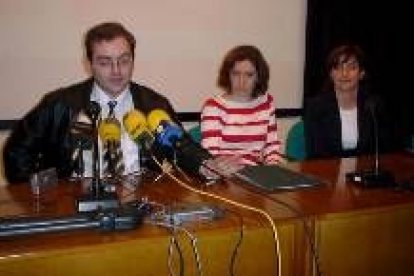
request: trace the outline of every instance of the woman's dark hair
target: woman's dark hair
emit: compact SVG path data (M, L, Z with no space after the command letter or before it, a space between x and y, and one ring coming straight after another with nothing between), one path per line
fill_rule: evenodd
M86 54L89 61L92 61L93 53L93 44L97 42L105 41L109 41L114 39L118 37L124 37L129 44L133 59L135 55L135 49L136 41L132 33L125 29L124 26L119 23L115 22L106 22L93 27L86 33L85 40L85 44Z
M330 73L332 69L337 67L340 65L345 63L354 58L358 63L361 70L365 70L366 66L365 55L362 49L358 45L352 44L342 44L332 49L328 55L326 61L325 66L327 78L324 84L323 90L329 90L333 89L333 85L332 81L330 77Z
M348 61L352 58L355 58L358 63L360 68L363 70L365 69L365 56L362 50L359 46L351 44L347 44L345 45L341 45L333 49L329 54L326 61L326 69L327 69L329 73L331 69L336 67Z
M257 74L257 81L253 90L252 94L252 98L256 98L260 95L264 94L268 90L269 71L269 67L266 61L261 53L259 49L254 46L248 45L242 45L234 48L229 51L225 56L219 71L217 82L218 86L220 87L228 93L231 93L231 89L230 72L233 68L236 62L247 60L251 62L254 66L256 70Z

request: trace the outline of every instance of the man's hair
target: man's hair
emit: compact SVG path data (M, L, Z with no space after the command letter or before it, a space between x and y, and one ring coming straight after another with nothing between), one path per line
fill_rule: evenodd
M253 89L252 98L256 98L260 95L264 94L268 90L269 72L269 67L267 63L259 49L254 46L248 45L240 45L242 46L237 46L229 51L225 56L219 71L217 82L218 86L225 90L227 93L231 93L231 89L230 72L233 68L236 62L247 60L251 62L254 66L256 70L257 74L257 80Z
M135 57L135 51L136 41L132 33L127 30L122 24L115 22L106 22L95 26L90 29L86 34L84 43L86 51L86 55L89 61L92 61L93 53L93 44L98 42L105 41L109 41L119 37L124 37L129 44L133 59Z

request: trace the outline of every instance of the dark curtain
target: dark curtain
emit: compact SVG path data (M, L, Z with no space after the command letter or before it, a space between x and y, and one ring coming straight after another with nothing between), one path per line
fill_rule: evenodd
M396 143L406 144L409 136L414 130L411 118L414 118L413 105L411 99L414 92L411 84L414 71L411 64L413 48L411 43L413 31L409 22L408 5L401 1L338 0L308 0L306 35L306 55L304 81L304 98L313 96L320 92L326 75L324 63L329 51L337 45L348 42L358 44L364 51L366 56L368 81L373 92L379 95L389 104L390 114L395 124Z

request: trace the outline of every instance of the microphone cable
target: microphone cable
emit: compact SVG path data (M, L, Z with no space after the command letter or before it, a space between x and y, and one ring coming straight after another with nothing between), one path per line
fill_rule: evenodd
M230 212L237 216L239 220L240 229L239 233L239 237L231 255L229 270L229 275L234 276L235 274L234 268L235 264L236 257L238 252L238 250L242 242L244 235L244 221L242 216L238 213L232 210L226 208L225 210ZM185 173L183 169L181 169L174 161L174 168L187 180L185 181L191 182L191 180L189 176Z
M173 265L173 260L174 246L177 251L179 259L179 275L184 276L184 257L183 252L180 245L178 241L177 234L178 230L181 231L189 238L191 247L194 257L196 263L197 275L202 276L202 267L200 255L198 248L196 236L184 227L176 224L173 222L163 220L165 219L164 214L166 214L167 207L163 204L156 202L147 200L148 204L149 204L153 207L159 206L160 210L153 213L148 222L151 225L162 227L167 229L171 235L168 250L167 264L168 266L169 275L175 276Z
M174 166L178 172L184 177L187 182L191 182L191 179L187 177L183 170L177 165L174 157L173 164L166 160L161 164L154 155L155 154L150 153L151 157L155 163L161 170L163 173L156 178L158 179L164 175L164 174L168 176L181 186L187 189L198 194L214 198L214 199L226 202L226 203L258 213L265 217L269 222L271 226L275 245L275 250L278 261L277 263L278 275L281 275L281 258L278 234L276 227L270 215L263 210L247 205L207 192L194 188L177 178L171 172L171 170ZM162 125L162 121L166 121L168 127L170 123L173 125L171 118L164 110L158 109L154 109L148 114L146 122L148 125L150 130L158 132L162 134L159 138L162 142L160 144L168 146L170 148L174 148L172 145L172 138L178 138L179 135L175 128L167 128L171 131L162 132L166 126ZM135 114L131 113L127 121L131 122L131 126L134 125L141 126L136 122L143 121L142 124L144 123L143 114L139 114ZM214 171L205 164L201 163L201 165L212 171ZM135 120L130 120L132 115ZM150 131L150 135L154 137ZM131 128L132 129L140 129L138 128ZM216 173L220 176L220 173Z
M304 219L305 215L301 212L289 204L281 200L270 197L267 193L262 192L260 190L256 191L251 191L257 194L259 194L276 203L285 207L293 212L302 222L306 237L310 246L311 254L312 254L315 266L316 274L318 276L323 276L323 274L321 268L320 260L318 252L318 250L311 235L311 230L309 226ZM204 163L201 164L201 165L210 170L224 179L228 182L231 183L228 179L223 176L216 170L215 169L208 166Z
M172 223L169 223L152 221L151 223L154 225L164 227L172 231L175 240L174 243L177 243L177 248L181 247L179 246L176 238L176 234L177 230L181 231L189 238L191 247L192 249L196 264L197 275L202 276L202 267L200 255L197 243L198 241L196 236L184 227L176 225ZM170 255L170 248L169 250L168 259L168 263L169 271L170 275L174 275L173 269L172 266L172 252ZM179 252L180 256L180 275L183 275L184 270L183 272L184 262L181 248ZM181 270L182 267L182 272Z
M259 194L276 203L285 207L293 212L302 222L306 237L310 246L311 253L314 261L316 273L317 276L323 276L323 273L321 269L321 265L317 247L311 234L311 230L309 226L304 218L304 214L289 204L281 200L273 198L266 193L259 191L253 191L254 193ZM202 163L202 166L212 171L216 174L222 177L227 181L229 180L220 175L220 173L214 169L208 166L204 163Z
M156 156L151 155L153 160L159 167L163 172L178 184L182 187L192 192L215 199L240 208L248 210L253 212L258 213L267 219L271 227L274 243L275 241L275 250L277 257L277 275L280 276L282 275L281 270L282 272L281 265L281 259L280 244L278 232L274 222L271 216L265 211L261 209L241 203L235 201L218 195L197 189L185 183L172 174L169 169L165 169L165 167L154 157ZM214 169L210 168L205 164L204 164L207 168L218 173ZM236 185L227 179L225 180L234 185Z
M237 216L237 219L238 217L240 228L239 226L240 231L239 232L239 236L236 243L232 253L231 256L230 261L229 272L230 276L234 276L235 274L235 262L240 246L242 243L244 236L244 221L242 216L238 213L232 210L228 209L225 210L228 211L232 213Z
M169 274L173 276L175 275L172 264L172 261L174 246L177 251L179 256L179 274L180 276L184 276L184 259L182 251L180 246L177 240L176 232L174 228L173 227L170 231L171 235L170 239L170 243L168 249L168 262Z
M259 191L253 191L254 193L259 194L276 203L285 207L289 210L293 212L302 223L305 232L306 238L310 246L311 253L314 261L316 274L318 276L322 276L324 275L321 269L321 265L317 247L315 243L315 241L311 234L311 229L305 219L305 215L300 211L296 208L285 202L279 199L274 198L263 192Z

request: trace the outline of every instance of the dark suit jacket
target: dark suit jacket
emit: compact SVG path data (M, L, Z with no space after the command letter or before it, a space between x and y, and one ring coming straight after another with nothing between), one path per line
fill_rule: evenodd
M304 121L306 148L307 155L311 158L326 157L345 157L363 154L373 153L375 149L375 123L378 127L379 141L379 148L381 152L389 150L392 146L390 125L384 105L377 97L371 96L361 89L358 93L357 105L358 119L358 141L356 150L345 150L342 148L341 135L341 125L339 109L334 91L326 92L319 95L306 101L303 119ZM377 122L373 121L375 116Z
M52 167L56 167L59 178L71 176L73 168L71 158L74 147L74 140L70 132L71 123L79 112L86 109L89 103L93 85L93 79L89 79L80 83L51 92L45 95L38 105L31 110L19 121L6 142L3 153L5 174L10 183L17 182L26 182L32 173L37 170ZM175 112L167 99L149 88L131 82L130 88L135 108L145 113L147 113L156 108L162 109L168 112L172 119L178 122Z

